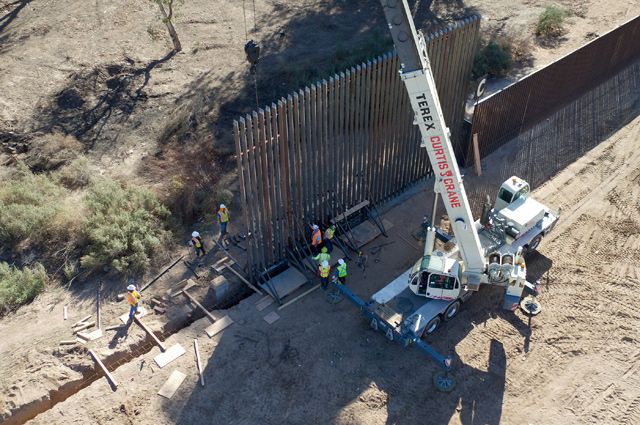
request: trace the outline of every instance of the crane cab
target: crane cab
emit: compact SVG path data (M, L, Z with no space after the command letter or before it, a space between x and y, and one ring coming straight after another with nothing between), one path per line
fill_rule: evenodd
M412 292L417 295L433 299L446 300L454 300L458 298L461 290L460 278L459 274L460 270L460 265L458 261L451 258L445 257L443 253L439 251L435 251L430 255L426 255L415 263L409 279L409 286Z
M527 199L530 192L530 187L528 183L522 179L516 176L513 176L506 180L501 186L498 192L494 206L497 211L501 210L519 199Z

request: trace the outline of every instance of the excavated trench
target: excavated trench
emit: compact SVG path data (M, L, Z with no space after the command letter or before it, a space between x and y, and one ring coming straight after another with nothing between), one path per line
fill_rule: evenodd
M49 392L49 396L19 407L13 411L11 416L3 420L3 425L17 425L22 424L49 410L59 403L79 392L104 376L101 370L97 366L82 371L82 377L66 383L56 389ZM101 359L107 369L111 372L152 350L155 345L152 339L148 336L138 342L129 345L122 351L116 352L107 357ZM179 332L206 315L200 310L195 309L186 317L175 319L165 324L159 332L153 332L163 342L171 336ZM216 302L201 302L207 310L218 309L229 309L254 293L243 286L229 291ZM87 356L89 356L88 349L84 348Z

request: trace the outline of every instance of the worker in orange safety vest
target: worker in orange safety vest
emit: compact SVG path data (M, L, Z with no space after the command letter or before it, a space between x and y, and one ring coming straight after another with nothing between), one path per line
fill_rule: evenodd
M326 290L328 286L331 268L328 262L326 261L325 261L320 264L318 271L321 281L321 286L323 290Z
M312 226L312 233L311 244L312 250L314 255L318 254L319 251L322 244L322 235L318 225L314 224Z
M132 320L137 311L140 299L141 299L141 295L133 284L129 284L127 288L127 293L126 295L127 301L130 306L129 320Z

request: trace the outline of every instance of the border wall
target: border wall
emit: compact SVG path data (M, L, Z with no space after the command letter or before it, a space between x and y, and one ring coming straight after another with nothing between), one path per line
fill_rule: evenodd
M365 200L374 203L380 203L398 194L417 181L430 175L431 169L425 149L420 148L419 131L413 123L414 117L404 85L400 78L398 58L394 53L389 53L304 88L234 121L233 126L243 208L247 229L251 236L248 240L248 253L253 275L287 258L287 249L308 236L310 223L327 225L330 219ZM463 116L471 69L478 40L480 17L474 16L426 37L428 50L445 118L451 130L453 144L460 153L466 151L466 138L463 133Z

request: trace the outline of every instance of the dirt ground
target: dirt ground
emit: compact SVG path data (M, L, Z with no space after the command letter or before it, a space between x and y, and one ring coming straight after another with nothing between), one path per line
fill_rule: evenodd
M102 378L34 420L39 423L425 423L638 423L640 396L636 391L637 340L632 331L639 318L625 297L639 280L633 262L637 228L633 140L638 138L638 120L535 192L542 202L567 208L554 236L545 242L531 268L545 270L553 264L543 298L545 313L533 322L531 336L522 317L509 317L499 311L499 295L486 289L433 341L439 350L457 355L459 388L450 396L434 395L429 384L434 365L414 350L402 350L368 328L347 301L329 307L318 292L283 311L281 320L268 327L249 299L228 312L237 322L220 337L210 340L202 335L203 320L170 338L187 348L187 354L164 371L139 366L143 358L148 366L157 348L115 371L123 387L112 394ZM145 2L57 0L0 0L0 132L33 132L61 128L77 134L102 172L162 185L140 172L159 149L157 141L178 111L204 109L195 118L207 131L201 143L210 143L223 154L229 152L229 120L253 106L252 82L242 52L245 36L241 2L189 0L179 7L175 23L185 51L169 57L170 43L155 8ZM277 76L261 89L262 100L285 93L312 65L329 70L335 52L368 41L379 28L385 33L378 1L256 1L256 32L252 31L253 10L247 11L249 37L263 42L264 73ZM93 366L84 350L57 352L57 342L69 338L68 324L61 321L62 305L70 305L70 323L93 311L95 282L84 287L50 289L31 304L0 320L0 417L5 418L14 408L51 397L59 387L82 378ZM540 67L581 45L595 33L603 33L629 19L637 10L637 0L559 2L574 11L565 39L551 49L533 44L533 68ZM509 2L469 1L484 16L483 28L529 34L546 1ZM395 234L393 249L383 249L384 261L367 269L366 276L352 267L352 286L364 298L408 267L420 250ZM175 366L189 376L174 399L165 402L154 393ZM207 367L205 388L196 387L190 341L197 335ZM143 334L134 327L126 339L105 347L101 339L93 345L105 356L143 340ZM104 320L111 324L126 306L115 301L116 287L105 296ZM152 293L162 295L174 283L190 275L183 266L164 278ZM387 214L398 230L404 222L417 226L422 213L406 215L397 208ZM457 2L435 2L443 22L465 9ZM176 303L171 318L151 322L159 328L192 310ZM426 191L401 208L407 211L424 210ZM122 81L118 94L108 89L113 76ZM159 167L164 178L179 164L167 163ZM204 301L211 295L205 286L195 293ZM431 16L419 15L421 23L434 22Z
M633 262L640 247L640 191L638 187L640 153L635 147L640 133L639 117L534 192L535 198L549 205L563 206L561 222L529 261L529 277L541 279L543 312L529 323L525 315L500 311L501 291L485 287L464 306L458 318L448 323L429 339L440 352L453 355L458 386L451 394L436 393L430 384L436 365L416 349L403 349L372 330L351 303L328 304L319 290L279 312L280 319L269 326L262 317L276 307L257 312L254 295L227 311L236 323L211 340L202 333L208 319L202 319L166 341L167 345L181 343L188 353L162 370L149 366L158 348L117 369L113 374L122 386L114 393L103 378L35 419L30 423L191 424L219 423L242 424L288 424L311 423L368 424L636 424L640 419L640 353L636 331L640 314L628 294L638 287L640 272ZM412 210L429 207L429 191L426 187L409 200L385 213L385 218L395 224L387 241L381 236L373 244L393 241L393 245L383 248L379 262L369 261L365 272L351 265L350 287L364 299L406 269L421 251L410 233L420 225ZM154 394L174 368L188 374L185 381L171 401ZM198 338L205 369L205 387L199 386L191 339ZM473 187L473 179L468 176L467 187Z

